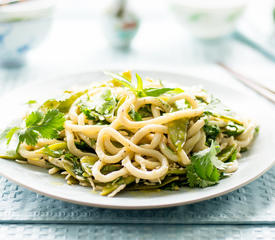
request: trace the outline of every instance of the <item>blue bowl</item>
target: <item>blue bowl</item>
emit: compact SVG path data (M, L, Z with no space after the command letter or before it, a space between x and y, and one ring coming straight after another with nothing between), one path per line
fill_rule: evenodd
M25 60L26 53L31 49L35 47L41 43L45 38L49 31L52 22L52 18L54 6L51 2L43 0L34 0L36 1L31 1L27 4L20 3L9 6L6 6L0 9L0 64L9 67L17 66L22 64Z

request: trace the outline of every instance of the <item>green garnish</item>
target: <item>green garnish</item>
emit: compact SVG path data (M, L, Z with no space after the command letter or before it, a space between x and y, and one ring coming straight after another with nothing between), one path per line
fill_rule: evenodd
M142 121L142 117L139 113L132 109L128 112L128 113L132 120L137 121Z
M10 142L13 136L17 133L19 137L19 144L25 142L29 145L33 146L36 144L39 137L48 139L52 139L57 138L60 131L64 129L63 125L65 121L64 114L56 110L49 110L45 115L43 112L37 111L32 112L25 120L25 127L22 128L18 127L14 127L6 130L1 134L2 138L6 138L8 143Z
M218 126L214 124L209 124L209 123L207 120L203 128L204 131L206 136L206 145L209 146L210 146L212 141L215 141L217 137L220 132L220 130L219 126Z
M179 179L179 177L177 176L169 176L165 178L162 182L162 183L154 185L137 184L128 186L127 187L126 189L130 191L143 190L147 190L158 189L164 187L169 184L175 181L178 181Z
M145 105L140 108L139 108L138 112L141 116L143 118L148 117L152 117L151 104L145 104Z
M80 110L85 114L88 119L96 121L102 121L106 119L107 117L111 117L114 113L115 107L117 103L110 89L108 88L101 93L94 96L90 98L85 101L80 102L79 107L80 105Z
M217 154L219 150L219 148L213 141L210 147L210 148L204 150L194 154L191 158L191 164L187 166L187 180L190 187L199 187L203 188L209 186L217 184L220 179L221 175L220 170L226 169L224 163L217 158Z
M35 100L30 100L25 104L29 105L36 104L38 102Z
M173 112L183 110L190 108L191 108L191 106L189 102L185 99L180 99L182 100L179 100L175 102L171 105L171 111Z
M85 152L93 152L94 154L94 149L89 146L86 142L82 141L78 142L75 142L76 147L81 150Z
M146 96L157 97L158 97L170 91L174 90L174 88L147 88L143 90L145 91L144 92Z
M229 123L223 130L223 133L227 135L228 136L237 136L243 133L245 129L244 127L240 125L233 122Z
M75 100L84 94L88 92L86 89L85 91L77 92L76 93L64 92L63 96L61 98L57 99L50 99L45 102L41 105L39 110L44 111L44 112L49 110L50 109L57 109L61 112L63 113L67 113Z
M234 161L236 158L235 153L237 153L237 145L235 144L230 146L229 146L222 150L217 156L220 161L225 162L230 161Z
M21 129L18 127L10 127L8 128L7 128L2 132L0 136L0 140L6 140L6 143L9 144L11 140L15 133L19 131Z
M72 163L72 165L66 164L68 165L64 164L64 167L71 175L75 177L75 175L82 176L83 172L79 159L77 157L70 153L66 153L64 157L65 160L67 160ZM62 163L66 163L65 161Z
M174 88L143 88L143 82L141 77L136 73L137 86L136 86L127 78L121 74L109 73L105 73L113 78L113 80L125 87L129 88L137 97L144 97L148 96L157 97L162 95L170 91L174 90Z
M126 176L128 177L122 177L117 179L110 183L107 183L105 187L104 185L102 192L101 193L102 196L105 196L109 194L115 190L120 186L124 184L128 185L129 184L130 184L135 181L135 177L131 176Z
M237 119L235 117L236 114L231 110L224 105L218 98L215 98L212 96L210 101L209 104L202 104L205 106L204 113L206 115L211 115L216 117L234 122L241 125L243 124Z
M64 114L60 112L57 110L50 110L45 114L41 112L37 111L32 112L26 119L25 124L25 128L20 131L19 136L19 142L21 143L25 142L29 145L30 145L34 146L37 142L38 138L40 137L48 139L52 139L57 138L60 131L64 129L63 125L65 121Z
M63 150L53 150L51 149L47 146L45 146L41 151L42 153L52 157L57 158L61 157L64 152Z

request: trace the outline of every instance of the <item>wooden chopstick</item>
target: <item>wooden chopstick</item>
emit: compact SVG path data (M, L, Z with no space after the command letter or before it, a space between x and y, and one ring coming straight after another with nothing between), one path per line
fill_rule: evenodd
M253 90L273 103L275 103L275 91L268 88L257 82L256 81L249 78L248 78L232 69L224 64L225 63L218 62L217 64L220 66L235 77L235 79L236 79L241 82L246 86Z

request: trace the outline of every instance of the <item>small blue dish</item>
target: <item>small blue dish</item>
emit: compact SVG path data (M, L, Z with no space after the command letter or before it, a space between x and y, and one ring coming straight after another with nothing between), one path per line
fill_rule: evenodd
M31 49L40 44L45 38L50 29L54 7L53 1L43 0L33 0L0 7L0 64L5 67L17 67L22 65L25 61L26 54Z

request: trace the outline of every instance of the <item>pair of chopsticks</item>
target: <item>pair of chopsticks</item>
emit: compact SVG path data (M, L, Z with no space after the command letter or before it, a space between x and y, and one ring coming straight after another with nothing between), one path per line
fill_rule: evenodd
M266 87L259 83L237 72L226 65L224 63L218 62L217 64L220 66L235 77L235 78L249 88L253 90L273 103L275 103L275 91Z

